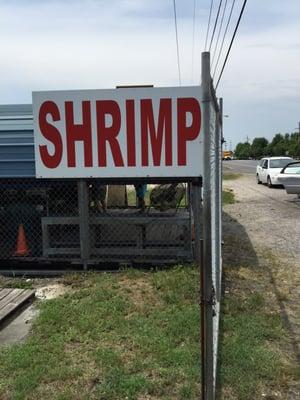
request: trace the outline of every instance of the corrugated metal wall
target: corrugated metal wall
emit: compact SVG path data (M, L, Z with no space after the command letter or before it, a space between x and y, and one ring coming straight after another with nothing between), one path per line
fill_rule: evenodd
M11 177L35 177L34 151L33 126L32 111L32 105L28 104L20 105L0 105L0 178Z

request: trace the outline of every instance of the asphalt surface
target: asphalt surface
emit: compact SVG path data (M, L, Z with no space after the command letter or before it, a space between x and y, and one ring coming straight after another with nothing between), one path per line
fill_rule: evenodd
M256 171L256 167L259 161L260 160L232 160L228 161L223 161L223 166L224 172L234 173L249 174L254 174L255 176Z

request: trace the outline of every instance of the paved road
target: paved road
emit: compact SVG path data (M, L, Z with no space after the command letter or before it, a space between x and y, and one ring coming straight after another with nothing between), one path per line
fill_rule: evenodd
M223 166L224 172L240 173L245 174L254 174L255 176L256 168L258 161L256 160L232 160L230 161L223 161Z

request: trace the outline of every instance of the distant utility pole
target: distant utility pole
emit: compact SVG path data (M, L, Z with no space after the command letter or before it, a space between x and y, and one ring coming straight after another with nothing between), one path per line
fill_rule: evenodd
M299 127L294 129L298 129L297 136L297 140L299 144L300 142L300 122L299 120L298 126Z

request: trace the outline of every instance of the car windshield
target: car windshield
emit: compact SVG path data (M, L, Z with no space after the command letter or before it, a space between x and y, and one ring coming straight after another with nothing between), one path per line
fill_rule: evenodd
M288 164L294 161L295 160L289 159L273 159L275 160L270 160L270 168L283 168Z
M299 174L300 176L300 162L298 163L296 163L286 167L286 169L284 171L285 174Z

